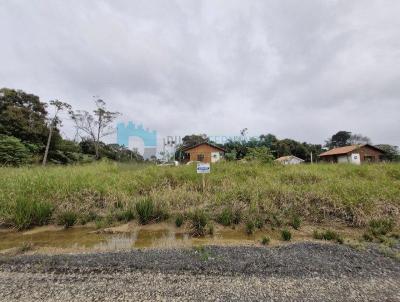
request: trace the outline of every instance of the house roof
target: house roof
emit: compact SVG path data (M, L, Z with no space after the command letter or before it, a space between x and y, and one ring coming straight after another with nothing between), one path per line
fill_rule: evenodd
M327 156L336 155L347 154L359 148L364 147L369 147L381 152L384 153L382 150L374 146L367 144L363 144L365 145L354 145L341 147L335 148L332 149L322 153L319 155L320 157Z
M206 141L204 142L198 143L198 144L187 147L186 147L180 150L184 152L195 148L201 145L204 145L205 144L220 150L224 152L226 152L226 150L219 146Z
M294 158L300 160L300 161L304 161L304 160L295 156L291 155L287 156L283 156L276 159L275 161L279 161L280 162L289 160Z

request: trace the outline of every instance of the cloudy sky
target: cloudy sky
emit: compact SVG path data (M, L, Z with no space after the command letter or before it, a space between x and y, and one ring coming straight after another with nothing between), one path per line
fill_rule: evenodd
M160 136L205 133L212 135L238 135L242 128L248 128L250 136L273 132L280 138L288 138L315 143L323 143L326 138L339 130L347 130L369 136L374 143L400 144L400 0L368 1L295 0L227 1L183 1L53 0L0 0L0 87L20 89L39 95L43 101L57 98L70 102L75 109L93 109L93 95L101 96L112 110L121 111L121 121L133 120L159 132ZM67 136L73 136L72 125L66 121L63 132Z

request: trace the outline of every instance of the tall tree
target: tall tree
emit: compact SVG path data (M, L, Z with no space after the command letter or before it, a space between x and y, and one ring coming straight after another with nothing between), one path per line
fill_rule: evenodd
M326 147L331 148L341 147L349 145L349 141L351 137L351 132L347 131L340 131L333 135L332 136L332 137L326 141Z
M78 131L82 131L83 132L90 137L90 139L94 141L96 159L100 158L99 150L100 142L101 138L105 137L113 133L114 129L112 126L113 121L115 120L120 113L110 111L106 109L106 103L100 99L96 99L95 102L96 109L94 110L92 114L87 111L77 110L79 111L70 111L71 118L73 120Z
M46 165L49 150L52 137L53 131L57 126L57 125L61 125L61 120L58 115L59 115L60 111L65 110L71 110L71 105L65 102L64 102L57 100L50 100L50 105L54 107L55 111L53 117L50 119L49 124L49 133L48 138L42 163L43 166Z
M16 137L22 141L32 143L38 145L41 149L45 145L49 130L48 129L46 123L46 118L47 114L46 107L46 103L41 102L38 96L26 93L20 90L16 90L4 88L0 90L0 134Z
M363 134L351 134L350 139L349 137L348 143L351 145L358 145L367 144L371 144L371 139L366 136L361 135Z
M191 135L187 135L182 138L182 147L184 148L196 145L197 144L207 141L208 141L208 138L206 134L193 134Z

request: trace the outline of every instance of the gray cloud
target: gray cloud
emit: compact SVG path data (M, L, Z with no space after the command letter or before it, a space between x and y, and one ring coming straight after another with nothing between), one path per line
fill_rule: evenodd
M282 138L291 137L299 140L320 143L338 130L348 130L369 136L374 143L390 143L400 145L400 84L400 21L398 17L400 2L395 0L379 1L293 1L95 1L46 1L0 0L0 86L22 89L39 95L45 101L58 98L71 102L75 108L91 109L93 95L98 95L107 101L109 107L123 113L122 120L134 120L159 131L161 135L181 135L198 132L214 135L236 135L241 128L248 127L252 135L271 132ZM67 121L63 130L70 137L73 132Z

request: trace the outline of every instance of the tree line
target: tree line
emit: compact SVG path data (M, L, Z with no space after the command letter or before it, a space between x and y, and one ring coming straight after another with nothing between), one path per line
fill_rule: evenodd
M293 155L302 159L307 162L318 161L318 155L329 149L347 146L351 145L372 144L369 138L360 134L354 134L349 131L339 131L326 140L324 144L312 144L304 142L299 142L295 140L287 138L283 139L279 139L274 135L269 133L247 139L246 136L247 128L240 131L240 139L231 139L223 144L217 144L209 139L205 134L194 135L187 135L182 138L182 142L178 147L174 157L178 160L182 159L184 155L180 150L197 144L203 142L210 142L220 146L226 150L225 158L229 160L254 159L256 157L264 161L269 161L284 156ZM380 144L374 146L384 151L383 160L390 161L400 161L399 147L388 144Z
M47 162L58 164L84 163L103 158L119 161L143 161L142 155L116 144L106 144L101 140L113 132L112 123L120 113L107 110L105 101L95 98L94 105L95 109L91 112L80 110L73 110L70 104L57 100L52 100L48 103L42 102L38 96L14 89L2 88L0 92L0 165L20 165L30 163L41 163L45 166ZM79 141L65 139L61 136L59 128L62 124L61 112L65 113L74 123L77 137L79 137Z

